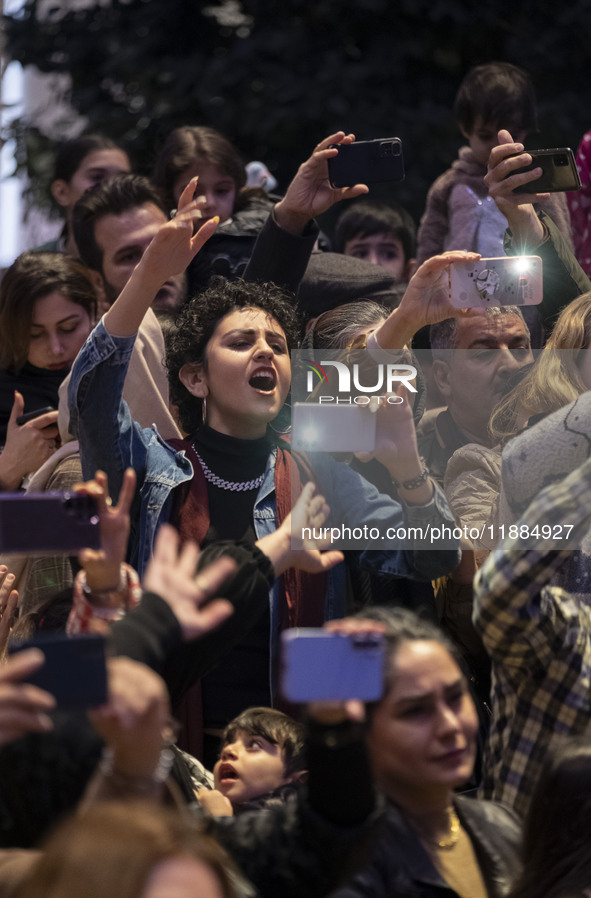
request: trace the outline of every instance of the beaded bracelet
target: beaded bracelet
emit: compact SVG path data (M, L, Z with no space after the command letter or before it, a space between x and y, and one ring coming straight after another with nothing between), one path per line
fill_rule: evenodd
M421 455L420 461L423 466L422 472L414 478L404 481L400 483L392 477L393 483L398 490L401 486L406 490L412 490L420 488L425 483L429 477L430 473L424 458Z

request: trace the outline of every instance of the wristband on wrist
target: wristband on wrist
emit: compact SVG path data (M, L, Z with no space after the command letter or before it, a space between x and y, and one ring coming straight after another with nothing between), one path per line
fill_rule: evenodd
M84 570L80 571L75 578L73 596L73 606L66 627L67 635L74 635L88 631L94 619L110 622L120 620L127 611L137 606L142 598L142 590L137 573L130 565L122 564L120 574L120 582L118 588L110 591L91 591L86 584L86 574ZM96 605L97 600L108 602L105 606Z
M99 766L102 775L110 780L116 786L141 794L150 794L162 785L168 777L174 761L174 752L168 747L161 750L158 763L152 775L147 777L124 773L115 769L113 765L114 753L111 748L105 748Z
M429 470L423 457L421 455L420 460L423 467L422 473L413 478L400 482L392 478L394 486L398 489L403 488L410 491L420 488L428 479L430 475Z

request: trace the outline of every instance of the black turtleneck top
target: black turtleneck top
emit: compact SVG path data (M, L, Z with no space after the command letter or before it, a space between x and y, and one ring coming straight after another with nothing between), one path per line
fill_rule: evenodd
M219 666L202 680L204 728L220 729L247 707L270 704L269 669L270 613L268 608ZM274 442L268 437L251 440L231 437L204 426L191 438L195 448L212 473L230 482L250 481L264 473ZM251 543L256 541L253 519L253 510L259 487L243 491L224 489L207 481L210 526L203 545L222 539L244 540Z

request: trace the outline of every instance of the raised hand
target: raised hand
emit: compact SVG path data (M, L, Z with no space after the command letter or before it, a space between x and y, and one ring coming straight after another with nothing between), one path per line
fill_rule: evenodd
M99 513L101 549L97 550L86 548L79 553L79 561L86 573L86 585L94 592L103 592L119 589L121 565L125 560L130 527L129 511L135 490L136 476L134 469L129 468L125 471L117 505L112 506L109 495L107 474L97 470L94 480L74 485L74 492L96 497Z
M104 317L104 323L110 334L123 337L135 334L159 290L169 278L184 272L199 250L215 231L219 221L217 217L207 220L195 233L194 226L202 216L201 209L205 202L203 197L192 199L198 179L194 178L188 183L179 200L179 208L175 217L161 226L150 243L121 293Z
M309 220L331 208L335 203L345 199L350 199L369 192L367 185L361 184L343 188L333 188L329 182L327 160L338 155L338 145L354 143L355 135L341 131L329 136L319 143L312 154L299 168L288 188L284 197L275 207L275 217L281 227L296 234L301 232Z
M529 194L513 193L514 188L532 182L542 175L541 167L519 174L511 174L518 169L531 164L533 158L524 149L523 143L514 142L510 132L501 129L498 133L499 144L490 152L487 174L483 180L488 187L489 193L502 213L507 218L510 229L522 245L524 250L528 248L533 249L543 241L545 235L543 227L536 214L532 204L548 198L549 193L533 193Z
M228 600L213 598L226 579L236 572L236 564L231 558L223 557L196 573L199 551L195 543L189 541L181 548L178 534L172 525L163 525L159 530L152 558L144 575L143 586L146 591L154 592L168 603L180 623L185 639L193 639L216 628L233 613L233 606Z
M58 411L48 412L21 425L16 424L17 418L24 413L24 398L20 392L15 391L15 398L7 426L6 444L0 455L0 491L17 490L26 475L35 471L55 452L58 435L57 421Z
M334 550L322 551L327 543L309 540L304 533L306 528L317 529L323 525L328 518L330 510L323 496L316 494L316 486L311 482L307 482L291 512L275 532L257 541L257 546L270 558L277 576L290 567L311 573L319 573L329 570L344 559L342 552Z
M3 655L12 626L17 606L18 598L18 591L14 589L15 577L8 569L5 565L0 565L0 657Z
M337 724L347 719L358 721L363 721L365 717L365 708L364 703L358 700L350 700L343 702L315 702L308 705L308 716L323 724ZM327 631L349 636L354 635L382 635L385 630L385 625L377 621L351 617L327 622L323 626Z
M145 276L158 284L158 290L169 277L183 273L199 250L215 231L219 220L217 216L208 220L195 230L202 216L201 207L205 205L205 197L193 197L198 184L198 176L188 183L180 197L177 213L173 219L160 227L137 266L145 271Z
M55 706L55 698L45 691L26 682L27 678L45 663L43 653L38 649L31 648L16 654L0 665L0 745L4 745L30 732L44 732L52 729L52 722L48 714Z
M430 258L421 264L411 279L399 305L375 331L375 338L382 349L400 349L410 344L415 333L424 326L436 323L450 317L463 317L470 312L453 307L449 300L450 266L459 262L476 261L482 257L477 253L457 250L444 253Z
M89 712L89 717L95 729L113 752L113 768L126 776L151 778L160 757L164 732L169 723L170 713L168 692L164 681L152 670L145 665L124 657L116 657L107 660L108 688L108 700L104 706Z
M430 478L426 477L424 482L413 490L404 488L403 483L419 476L423 472L424 467L419 456L412 404L409 400L409 393L401 383L396 392L380 398L375 414L377 414L375 450L371 453L358 454L361 461L366 461L374 457L383 464L398 483L398 494L406 501L412 504L425 504L430 501L433 495L433 486Z

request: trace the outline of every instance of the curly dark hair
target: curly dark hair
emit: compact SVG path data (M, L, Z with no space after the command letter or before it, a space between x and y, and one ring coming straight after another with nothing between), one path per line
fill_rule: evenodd
M166 366L168 373L171 401L177 406L181 425L188 434L194 432L202 423L202 400L192 395L178 377L182 366L189 363L204 363L207 345L221 319L234 311L247 308L260 309L274 318L284 331L289 349L297 347L299 332L297 316L287 294L273 283L252 283L239 279L230 282L221 277L214 277L206 290L188 302L181 310L174 326L167 335Z

